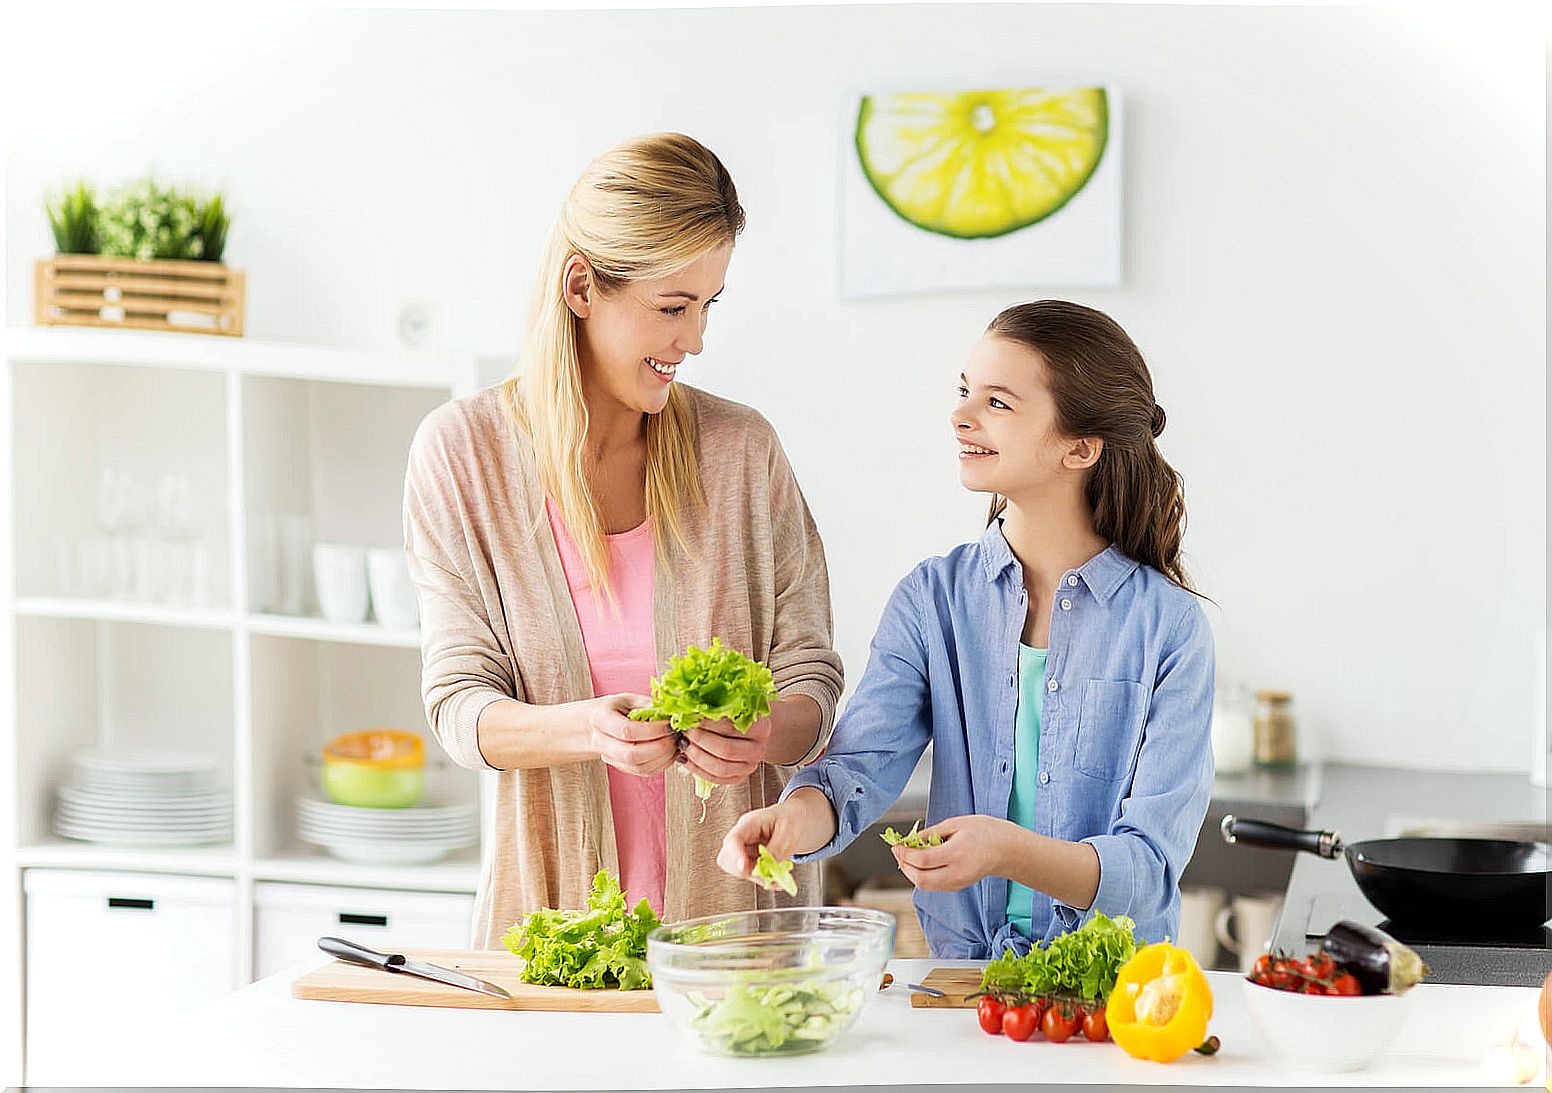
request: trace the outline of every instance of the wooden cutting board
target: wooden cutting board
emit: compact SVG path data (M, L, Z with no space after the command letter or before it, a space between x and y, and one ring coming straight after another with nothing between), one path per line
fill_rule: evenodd
M528 984L520 981L521 960L505 950L462 951L458 950L403 949L404 956L469 974L505 989L512 997L508 1000L400 973L393 973L336 960L293 981L293 996L303 999L418 1006L505 1010L581 1011L627 1013L660 1012L653 990L584 990Z
M965 997L980 990L982 974L980 968L933 968L920 984L944 992L944 997L937 997L918 992L911 992L911 1006L919 1008L975 1008L979 1000Z

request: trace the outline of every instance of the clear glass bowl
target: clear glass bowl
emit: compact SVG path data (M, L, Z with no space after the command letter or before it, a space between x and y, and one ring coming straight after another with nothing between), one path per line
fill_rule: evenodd
M699 1047L716 1055L747 1056L798 1054L822 1049L853 1024L880 986L883 970L894 949L895 916L866 908L810 907L743 912L698 918L654 929L647 939L647 959L660 1009Z

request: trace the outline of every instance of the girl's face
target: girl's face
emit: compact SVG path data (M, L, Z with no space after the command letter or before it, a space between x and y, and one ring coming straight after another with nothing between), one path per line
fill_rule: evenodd
M996 493L1011 498L1043 496L1062 483L1082 484L1083 473L1098 458L1099 440L1067 438L1059 430L1056 406L1048 388L1045 362L1037 351L1012 340L988 334L973 348L959 382L957 404L949 418L959 447L961 485L974 492Z
M631 282L612 292L599 291L584 260L575 255L566 267L565 286L567 304L578 317L579 353L585 388L608 396L634 411L652 414L663 410L679 364L688 356L701 353L709 308L723 287L732 252L731 242L704 254L682 270L661 279Z

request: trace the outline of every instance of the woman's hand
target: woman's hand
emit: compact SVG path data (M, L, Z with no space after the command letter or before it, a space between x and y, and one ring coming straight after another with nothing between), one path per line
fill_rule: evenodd
M765 760L771 742L772 718L766 717L753 722L746 733L738 731L728 719L704 720L696 727L685 731L682 749L683 760L690 772L710 782L721 785L735 784L746 780Z
M937 834L944 840L940 845L917 850L896 844L891 849L902 873L919 889L934 891L948 891L962 889L989 875L1004 876L1011 851L1023 829L1007 820L985 815L975 814L950 818L922 831L922 834Z
M758 855L758 848L763 843L774 857L781 860L820 849L834 839L837 828L836 814L827 797L818 789L804 787L793 792L788 798L777 805L747 812L736 821L725 837L716 859L718 866L732 875L747 878Z
M580 703L584 724L589 734L590 746L606 764L633 775L646 776L659 774L673 764L677 750L677 741L667 721L631 721L627 715L633 709L650 705L650 699L641 695L622 693L595 698Z

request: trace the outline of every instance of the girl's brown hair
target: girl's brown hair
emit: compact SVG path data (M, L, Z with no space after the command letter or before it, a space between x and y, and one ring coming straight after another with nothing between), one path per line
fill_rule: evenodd
M1139 349L1118 323L1100 311L1067 301L1043 300L1007 308L990 323L986 334L1014 341L1038 353L1044 361L1062 435L1074 437L1100 437L1103 442L1100 457L1089 473L1085 489L1097 532L1130 557L1153 567L1179 586L1194 592L1180 559L1186 519L1183 480L1162 456L1154 440L1165 430L1166 414L1155 400L1151 376ZM997 518L1006 506L1006 499L994 495L987 523Z

